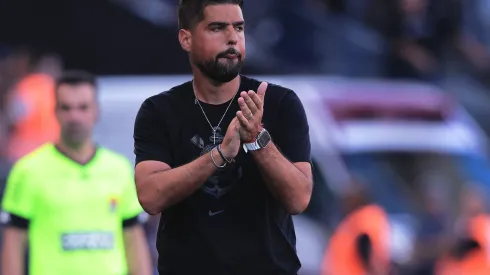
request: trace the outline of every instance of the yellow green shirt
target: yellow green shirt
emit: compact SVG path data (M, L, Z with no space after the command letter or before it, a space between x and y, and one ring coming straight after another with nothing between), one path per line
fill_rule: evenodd
M53 144L46 144L18 161L14 166L9 176L2 204L3 211L2 216L3 220L22 220L26 222L29 241L29 270L31 275L118 275L127 274L123 235L123 224L127 225L136 220L143 211L138 201L135 188L132 165L125 158L107 149L99 148L94 157L89 163L82 165L72 160L59 151Z

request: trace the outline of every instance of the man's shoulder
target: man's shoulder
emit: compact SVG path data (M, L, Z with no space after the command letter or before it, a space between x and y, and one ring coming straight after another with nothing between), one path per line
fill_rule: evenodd
M12 166L8 174L8 178L12 178L21 179L24 181L28 178L25 176L31 175L29 178L31 179L38 178L39 174L48 169L52 166L53 160L57 157L53 149L55 144L48 143L41 146L22 157L16 161ZM35 182L35 180L33 181L30 182Z
M192 84L191 80L181 84L177 86L175 86L170 89L149 97L145 100L144 104L151 104L159 106L164 105L169 105L177 103L181 99L194 93L192 89Z
M256 91L260 84L264 81L268 83L268 89L267 87L266 97L270 97L281 98L289 94L294 94L294 91L291 89L280 85L275 83L270 82L263 80L259 80L254 78L243 76L242 75L242 79L244 88L249 89Z
M50 143L46 143L27 154L15 162L14 167L29 167L29 169L36 169L36 167L43 170L46 165L50 165L51 161L56 155L54 151L54 144Z

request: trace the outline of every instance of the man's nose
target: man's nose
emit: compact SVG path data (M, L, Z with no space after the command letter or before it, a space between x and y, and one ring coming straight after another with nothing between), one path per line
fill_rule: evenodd
M229 26L227 33L228 37L228 45L236 45L238 42L238 35L236 30L233 26Z
M83 111L79 110L74 108L75 109L71 109L67 115L68 119L72 121L80 121L82 116L83 116Z

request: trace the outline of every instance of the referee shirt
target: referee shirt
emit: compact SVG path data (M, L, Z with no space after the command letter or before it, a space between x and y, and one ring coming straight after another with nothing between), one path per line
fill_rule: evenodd
M123 228L138 223L143 212L137 198L131 164L123 157L106 149L98 148L92 160L83 166L66 156L52 144L46 144L18 161L14 166L9 176L2 204L3 211L1 217L3 223L11 226L28 229L29 247L30 252L29 263L30 275L66 275L89 274L94 275L127 274L123 235Z

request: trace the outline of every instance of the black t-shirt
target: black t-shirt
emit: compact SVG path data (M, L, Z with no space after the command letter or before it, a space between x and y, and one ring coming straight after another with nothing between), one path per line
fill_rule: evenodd
M215 275L230 274L237 275L242 274L253 275L296 274L301 265L296 253L296 239L292 218L268 190L251 155L246 153L241 149L235 164L219 170L188 198L164 211L160 221L157 242L157 248L159 252L159 270L161 274L211 274ZM188 163L214 148L212 130L195 99L191 81L145 100L137 115L134 132L136 163L148 160L162 161L174 168ZM270 133L273 141L287 159L293 162L310 162L309 129L304 109L298 97L293 91L277 85L269 84L264 101L263 125ZM223 115L230 102L219 105L212 105L200 103L214 128ZM227 128L239 109L238 96L232 103L217 132L218 143L222 140ZM239 91L258 90L259 81L242 76Z

